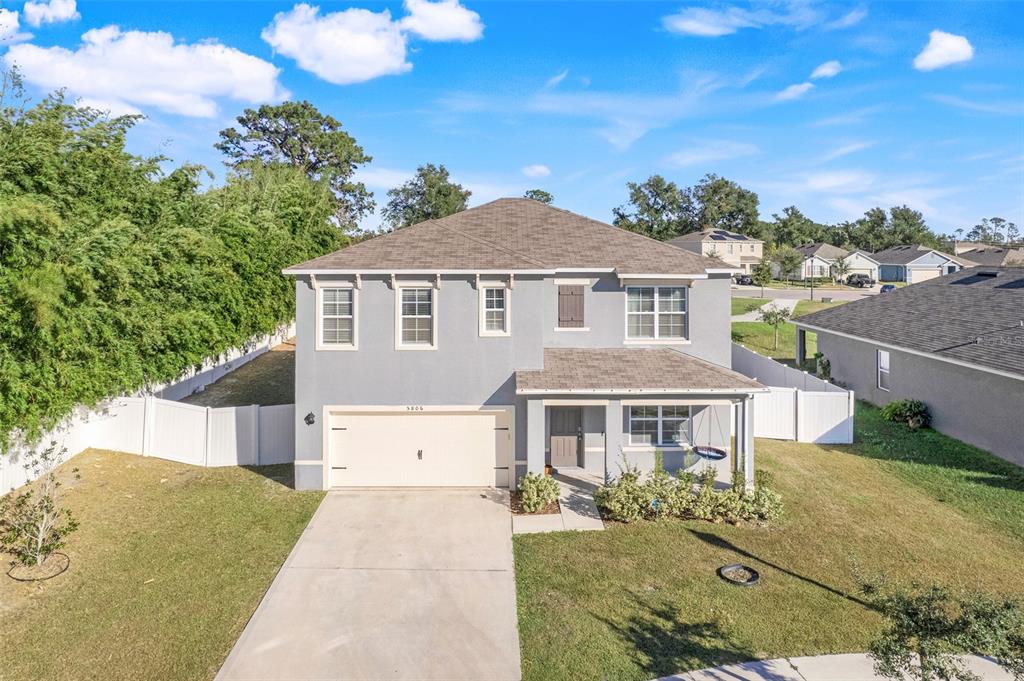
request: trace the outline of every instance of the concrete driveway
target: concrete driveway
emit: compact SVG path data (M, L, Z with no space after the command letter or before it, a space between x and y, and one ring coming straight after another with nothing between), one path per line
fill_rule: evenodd
M355 679L474 679L519 680L520 668L508 494L491 489L337 491L329 493L299 540L217 676L220 681Z

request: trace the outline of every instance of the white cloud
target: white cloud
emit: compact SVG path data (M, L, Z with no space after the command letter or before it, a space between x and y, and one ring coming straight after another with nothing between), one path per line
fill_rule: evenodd
M864 107L831 117L822 118L810 124L815 127L824 127L850 125L862 123L866 118L885 109L882 105L871 105L873 106Z
M26 23L32 26L37 27L44 24L59 23L78 19L81 15L77 12L75 0L50 0L30 1L23 6L23 12Z
M560 84L569 74L569 69L564 69L553 76L546 81L544 88L549 89L553 88Z
M289 11L277 13L271 23L261 32L261 37L278 52L295 60L300 67L333 84L348 84L362 82L386 75L402 74L412 69L412 64L406 61L406 38L388 10L377 13L364 9L352 8L319 16L319 8L304 4L297 4Z
M829 30L839 30L849 28L861 22L868 14L868 10L864 8L859 8L853 10L839 18L833 21L826 23L824 27Z
M20 19L17 11L0 8L0 41L8 41L14 39L19 35Z
M357 7L321 15L320 8L304 3L297 4L288 11L278 12L260 36L278 52L295 60L299 67L333 84L349 84L363 82L382 76L406 73L414 67L406 60L408 40L413 36L432 41L473 41L482 37L483 26L478 14L465 8L456 0L433 2L426 0L406 0L405 7L409 15L394 21L389 11L374 12Z
M843 145L830 152L823 157L822 161L829 161L846 156L869 148L877 144L873 141L860 141Z
M837 60L830 60L820 65L814 69L810 76L810 79L831 78L839 74L842 70L841 63Z
M854 193L866 191L876 182L873 174L861 171L850 170L846 171L825 172L812 174L805 177L803 183L805 189L814 192L849 193Z
M363 183L371 189L390 189L399 186L413 177L416 173L412 171L380 167L364 166L357 169L354 174L354 180Z
M930 71L957 63L969 61L973 56L973 48L966 37L948 33L934 29L929 35L929 41L921 53L915 57L913 64L916 69L922 71Z
M984 102L971 100L956 96L936 94L928 97L934 101L953 106L966 110L997 115L1014 116L1024 116L1024 102L1018 101Z
M815 87L811 82L803 82L805 83L794 84L787 87L776 94L776 100L781 101L786 101L798 99Z
M484 26L480 20L479 14L464 7L456 0L441 0L437 3L426 0L406 0L404 6L409 14L400 21L401 28L426 40L433 41L448 41L471 42L482 38Z
M85 103L117 113L139 112L139 107L152 107L166 112L195 117L212 117L218 114L217 98L226 98L251 103L278 101L289 95L277 81L279 70L266 61L214 41L206 41L192 44L176 43L172 35L164 32L123 31L112 25L84 32L81 44L74 50L25 44L11 46L4 57L8 66L17 65L28 82L47 90L65 87Z
M751 5L757 9L735 6L727 6L719 8L695 7L685 7L676 13L662 17L662 25L668 32L701 37L717 37L734 34L742 29L759 29L771 26L787 26L797 30L818 26L831 30L847 28L861 21L868 13L863 9L856 9L830 22L825 13L810 3L799 0L789 0L788 2L758 3Z
M542 178L547 177L552 173L548 166L541 164L532 164L523 167L521 171L523 175L529 178Z
M724 141L706 141L698 143L691 147L684 148L668 157L665 161L670 165L677 167L684 167L709 163L719 161L724 161L757 154L760 150L753 144L722 140Z

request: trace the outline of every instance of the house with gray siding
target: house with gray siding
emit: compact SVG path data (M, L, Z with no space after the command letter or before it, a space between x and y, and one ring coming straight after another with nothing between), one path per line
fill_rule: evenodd
M501 199L457 214L405 227L284 270L296 280L296 485L301 488L380 486L513 486L526 471L580 469L600 477L615 475L627 463L649 468L659 450L668 468L695 467L709 463L693 452L693 445L714 446L725 459L717 464L726 480L731 466L753 479L753 395L765 388L730 368L730 276L736 270L721 261L689 252L570 212L527 199Z
M830 361L833 380L854 390L857 397L879 406L900 399L919 399L929 407L934 429L987 450L1021 466L1024 462L1024 267L975 267L904 287L884 296L874 296L794 319L797 330L797 360L804 359L807 332L816 333L818 350Z
M879 265L879 282L890 282L920 283L929 279L956 272L977 264L963 256L953 256L922 245L901 245L877 252L872 257Z

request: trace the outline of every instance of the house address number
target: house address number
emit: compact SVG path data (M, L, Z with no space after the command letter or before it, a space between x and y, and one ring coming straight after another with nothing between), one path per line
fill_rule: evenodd
M407 411L423 411L425 407L418 405L410 405L406 407Z

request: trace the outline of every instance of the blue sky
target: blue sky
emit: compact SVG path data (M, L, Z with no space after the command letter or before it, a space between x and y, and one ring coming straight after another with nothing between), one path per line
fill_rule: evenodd
M737 3L489 2L410 0L390 3L164 2L77 2L70 0L0 1L0 57L21 67L36 94L63 84L75 98L117 112L136 111L149 117L131 135L133 151L204 164L222 173L215 135L245 107L289 97L306 99L338 118L375 160L360 175L382 204L386 189L403 181L422 162L444 163L473 193L472 204L538 187L554 193L557 205L604 220L626 199L626 182L659 173L685 186L714 171L758 192L764 219L792 203L819 222L854 219L874 205L907 204L921 211L938 231L968 228L983 217L1001 216L1024 225L1024 14L1019 3L974 2L857 4L798 2Z

